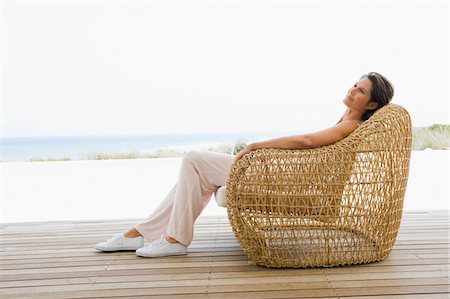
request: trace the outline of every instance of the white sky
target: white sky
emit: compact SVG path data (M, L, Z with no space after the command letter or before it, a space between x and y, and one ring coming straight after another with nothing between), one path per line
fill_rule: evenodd
M363 2L269 1L17 1L1 1L1 130L4 137L23 136L97 135L242 131L304 131L318 130L336 123L346 108L342 102L348 88L365 72L376 71L387 76L395 84L396 92L393 102L403 105L411 114L414 126L423 126L435 123L449 123L449 6L448 1L367 1Z

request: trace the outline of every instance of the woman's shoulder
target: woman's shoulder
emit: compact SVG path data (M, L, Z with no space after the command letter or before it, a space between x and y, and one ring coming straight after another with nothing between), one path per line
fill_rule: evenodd
M343 120L335 126L337 132L340 132L341 136L344 138L351 134L352 133L359 128L359 127L362 122L361 123L356 120Z

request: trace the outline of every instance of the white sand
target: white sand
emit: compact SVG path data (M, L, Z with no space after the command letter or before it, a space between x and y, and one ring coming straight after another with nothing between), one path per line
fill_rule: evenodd
M88 161L1 163L1 222L12 222L104 219L125 218L144 218L152 212L177 180L181 158L163 158L155 159ZM407 192L405 199L404 210L449 209L449 151L428 151L413 151ZM217 206L214 196L202 215L226 215L226 210Z

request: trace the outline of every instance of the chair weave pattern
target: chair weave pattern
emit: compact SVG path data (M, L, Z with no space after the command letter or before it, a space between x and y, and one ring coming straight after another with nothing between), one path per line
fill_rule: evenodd
M402 217L403 203L408 178L412 136L410 116L404 108L395 104L388 104L377 112L346 138L332 145L306 150L260 149L246 154L233 166L227 184L227 213L235 236L251 262L268 267L328 267L367 263L383 260L388 256L395 242Z

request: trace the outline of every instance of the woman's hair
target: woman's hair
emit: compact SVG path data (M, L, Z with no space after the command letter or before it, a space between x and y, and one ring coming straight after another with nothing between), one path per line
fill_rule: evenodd
M386 105L390 102L394 94L394 88L392 84L382 75L375 72L370 72L364 75L359 79L368 78L372 83L372 88L370 97L370 101L378 103L378 107L372 110L368 110L364 113L362 117L363 121L369 119L377 110Z

